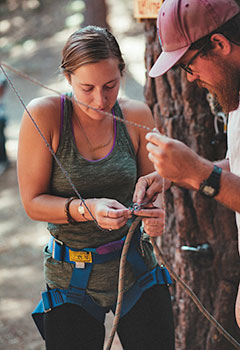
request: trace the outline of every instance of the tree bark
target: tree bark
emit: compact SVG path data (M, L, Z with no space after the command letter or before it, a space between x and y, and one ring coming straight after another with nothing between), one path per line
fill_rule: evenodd
M167 221L165 233L161 240L162 250L175 271L193 290L207 309L228 332L240 342L240 333L235 320L234 309L238 284L240 277L240 266L237 248L237 232L234 213L214 200L205 198L196 192L174 186L166 192L166 203ZM186 73L179 69L172 69L164 76L153 79L147 76L145 88L145 95L146 101L152 110L156 124L161 132L168 136L182 141L200 155L212 161L225 158L226 148L226 139L224 138L217 142L213 142L215 134L214 123L214 117L208 103L205 90L199 88L186 80ZM178 284L174 283L171 288L175 318L176 350L231 350L235 349L211 324L201 313L190 298ZM146 51L145 56L145 63L148 72L159 55L161 50L156 32L156 20L145 20ZM181 250L182 246L196 247L208 243L209 249L204 253Z
M83 24L84 26L89 25L94 25L102 27L108 28L108 25L106 20L107 12L107 7L105 1L106 0L84 0L85 6L84 18L84 22Z

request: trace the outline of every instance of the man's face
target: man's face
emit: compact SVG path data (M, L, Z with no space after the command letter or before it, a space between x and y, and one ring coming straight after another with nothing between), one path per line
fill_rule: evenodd
M198 56L190 66L193 74L187 73L187 77L188 81L192 82L196 82L198 86L206 88L209 92L215 96L218 102L222 106L223 111L227 113L236 109L237 109L239 102L240 78L240 74L239 70L235 67L224 61L222 57L217 55L212 54L207 56ZM186 53L180 63L186 64L197 51L195 50L190 50Z

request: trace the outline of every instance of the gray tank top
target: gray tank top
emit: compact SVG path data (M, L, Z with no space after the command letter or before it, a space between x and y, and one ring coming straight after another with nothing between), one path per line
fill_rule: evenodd
M90 161L83 158L76 147L72 126L72 114L73 108L70 100L62 99L63 115L60 140L56 155L67 172L70 176L72 181L83 198L106 198L115 199L127 207L131 204L133 193L137 178L137 168L134 148L124 123L114 120L114 143L110 152L102 159L95 161ZM64 242L67 246L78 249L87 248L93 248L122 238L127 232L132 221L127 222L125 226L118 230L108 231L103 231L98 228L92 220L86 222L80 222L76 225L48 223L48 229L51 234L58 239ZM115 302L117 293L118 270L119 266L119 259L114 260L103 264L95 264L90 277L87 292L102 306L110 306ZM57 288L66 289L70 282L73 266L65 262L59 262L53 259L45 247L44 253L45 257L45 276L46 282L52 288ZM75 195L74 191L66 179L55 160L53 160L53 164L50 188L50 194L67 198ZM144 258L150 269L154 267L156 263L152 253L152 247L147 240L143 242ZM125 284L127 289L134 283L135 279L131 266L127 263ZM116 116L124 118L119 105L117 101L113 109Z

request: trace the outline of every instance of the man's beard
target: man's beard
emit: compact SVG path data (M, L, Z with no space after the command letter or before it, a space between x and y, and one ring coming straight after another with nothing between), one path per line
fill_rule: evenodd
M222 79L219 83L219 81L210 85L202 81L198 81L198 85L205 88L216 98L217 102L221 105L223 112L228 113L238 108L239 102L240 78L240 72L234 67L225 64L224 65L222 61L217 63L219 68L220 68Z

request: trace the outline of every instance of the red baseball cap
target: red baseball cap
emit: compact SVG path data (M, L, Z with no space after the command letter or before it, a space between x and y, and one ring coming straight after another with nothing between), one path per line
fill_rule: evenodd
M203 37L209 34L215 30L240 12L240 8L234 0L165 0L162 6L161 6L157 20L157 29L159 36L160 43L162 48L162 52L148 74L152 77L156 77L165 73L176 64L179 60L187 51L194 42Z

